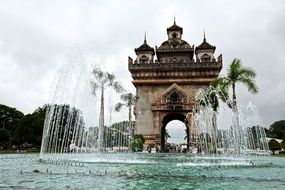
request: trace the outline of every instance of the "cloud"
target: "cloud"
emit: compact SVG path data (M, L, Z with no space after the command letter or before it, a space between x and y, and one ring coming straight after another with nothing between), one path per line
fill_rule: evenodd
M245 65L252 67L257 71L256 81L260 89L259 95L250 95L243 86L238 88L238 99L243 103L250 101L259 107L266 127L278 119L284 119L285 99L281 97L285 92L284 78L283 73L285 69L285 27L283 23L285 16L285 2L280 0L273 2L269 0L253 1L249 2L245 0L233 1L229 2L225 0L213 1L208 0L200 1L133 1L129 0L117 1L0 1L0 84L1 90L0 99L1 103L16 107L27 114L48 101L50 88L55 74L60 65L61 60L69 54L74 46L78 47L88 61L103 65L106 69L116 74L122 80L129 90L134 92L134 88L130 82L131 78L127 68L127 56L135 57L133 49L142 44L144 32L146 31L148 43L152 46L159 45L167 39L166 30L172 23L175 11L177 24L184 28L183 39L192 44L199 45L202 41L204 27L206 30L207 40L217 47L216 56L223 52L224 62L223 75L227 67L234 57L240 58Z

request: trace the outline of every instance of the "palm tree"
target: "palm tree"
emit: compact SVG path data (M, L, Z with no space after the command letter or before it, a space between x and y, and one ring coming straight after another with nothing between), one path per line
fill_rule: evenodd
M256 94L258 92L258 88L255 83L254 78L256 76L256 72L251 68L249 67L245 67L241 64L241 60L236 58L235 58L230 65L227 71L228 71L227 75L224 79L223 77L224 88L227 89L230 87L232 87L232 107L235 113L237 110L237 106L236 89L236 85L237 83L241 83L245 85L247 87L248 91L254 94Z
M127 94L122 94L120 99L124 102L121 102L117 103L115 107L115 111L119 112L123 106L126 106L129 110L129 144L130 146L130 141L133 135L133 130L131 124L132 119L132 115L131 110L132 112L132 107L135 103L138 97L134 95L131 93L125 93Z
M167 140L170 138L172 137L170 136L168 131L169 130L165 129L165 143L167 143Z
M235 118L233 131L235 136L234 138L236 142L235 143L235 151L236 153L240 153L241 136L241 131L242 131L241 127L239 123L239 119L237 106L236 89L236 83L240 83L246 86L249 92L255 94L258 92L258 88L254 80L256 73L253 69L249 67L245 67L241 64L241 60L236 58L235 58L230 65L227 71L228 72L226 77L224 78L223 79L223 87L226 89L230 89L228 88L232 87L232 107L233 111L235 114Z
M211 142L213 152L216 153L217 145L216 143L217 139L217 132L218 134L217 127L217 120L216 113L218 109L219 105L219 99L224 102L228 102L228 93L226 89L223 84L224 84L224 79L222 78L217 78L216 80L211 83L210 84L206 91L198 100L198 105L203 106L211 106L211 107L214 112L212 118L212 130L211 135L213 140L212 144Z
M120 93L124 91L124 90L122 86L116 79L114 75L107 72L104 72L98 68L95 68L92 72L94 79L91 83L92 92L95 96L98 89L100 89L101 93L101 97L100 101L101 105L100 105L99 124L99 150L101 151L103 150L104 140L104 90L108 87L114 88L115 92Z
M227 90L224 85L224 79L222 78L217 78L215 81L211 82L205 93L202 97L198 99L198 104L202 106L211 106L213 110L214 111L216 112L219 106L219 99L223 101L223 102L227 102L228 100L228 94Z

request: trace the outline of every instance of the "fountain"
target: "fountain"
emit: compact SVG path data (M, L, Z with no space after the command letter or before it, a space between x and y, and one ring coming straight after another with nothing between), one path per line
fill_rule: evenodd
M219 107L215 112L213 108L213 101L209 100L207 94L220 94L216 89L209 88L206 94L203 90L199 90L196 96L197 104L192 115L193 123L192 139L200 145L204 145L203 147L206 153L214 152L218 154L229 155L234 155L238 156L250 154L269 154L269 150L264 129L262 126L262 122L257 108L251 102L246 106L238 105L237 111L235 111L231 108L231 104L227 98L224 102L219 99L217 99Z
M210 86L207 91L199 90L196 95L197 103L193 110L192 117L192 130L191 132L192 142L195 146L192 152L205 154L214 156L216 160L222 160L222 161L230 159L238 160L252 165L256 164L263 165L260 161L260 156L269 156L270 152L266 138L265 130L262 126L262 122L257 107L250 103L246 106L238 105L235 112L231 106L230 99L221 98L217 97L222 94L221 89ZM216 103L218 106L214 112Z
M191 144L189 153L179 155L163 154L155 154L133 153L130 150L129 122L125 121L112 123L112 118L114 114L112 104L116 104L116 95L110 89L105 92L110 97L105 107L109 112L106 114L109 119L108 125L104 126L103 133L104 139L102 148L100 145L100 129L98 126L100 99L96 96L92 96L90 81L92 81L92 64L79 53L73 53L64 62L56 76L51 95L50 103L46 106L47 110L43 134L40 158L41 162L66 164L103 163L155 164L174 163L179 166L248 166L268 164L270 162L259 159L260 155L269 155L268 146L265 138L265 134L257 108L251 104L245 107L238 104L238 111L234 113L227 101L224 103L218 99L219 107L217 111L213 111L211 101L207 99L206 92L199 90L196 96L197 104L193 110L192 117ZM218 93L213 89L209 89L213 93Z

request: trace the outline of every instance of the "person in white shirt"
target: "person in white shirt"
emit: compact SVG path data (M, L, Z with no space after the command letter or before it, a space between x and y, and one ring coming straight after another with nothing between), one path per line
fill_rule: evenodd
M70 147L70 152L74 152L76 148L76 146L74 140L71 140L71 143L69 149Z

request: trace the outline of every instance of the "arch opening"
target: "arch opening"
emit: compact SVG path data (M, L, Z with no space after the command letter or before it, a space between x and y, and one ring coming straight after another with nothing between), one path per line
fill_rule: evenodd
M173 113L175 114L169 114L164 117L162 122L163 124L161 130L161 148L162 152L178 152L187 151L189 148L189 130L185 121L186 117L182 114Z

